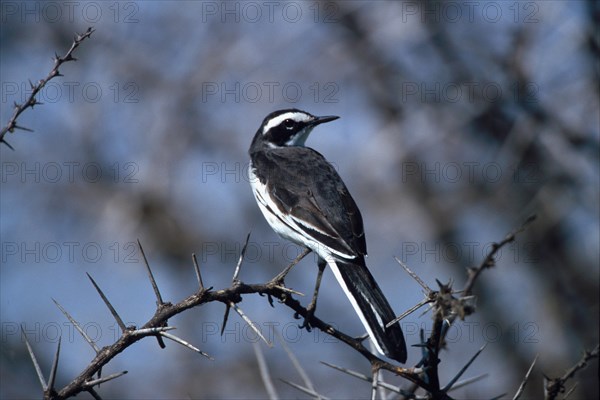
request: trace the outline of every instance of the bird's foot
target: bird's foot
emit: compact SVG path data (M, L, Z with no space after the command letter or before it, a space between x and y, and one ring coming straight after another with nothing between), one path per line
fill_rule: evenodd
M313 298L313 299L309 305L306 310L306 315L304 319L304 322L298 327L301 329L306 329L309 333L312 329L311 320L313 319L316 309L316 298Z

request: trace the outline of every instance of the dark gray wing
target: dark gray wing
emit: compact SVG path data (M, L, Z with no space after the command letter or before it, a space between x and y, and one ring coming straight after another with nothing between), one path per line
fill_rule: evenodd
M336 170L321 154L309 148L303 147L284 147L265 152L265 163L268 169L261 169L267 171L266 182L275 202L281 210L290 214L306 234L323 244L349 256L366 256L366 245L362 217L356 204Z

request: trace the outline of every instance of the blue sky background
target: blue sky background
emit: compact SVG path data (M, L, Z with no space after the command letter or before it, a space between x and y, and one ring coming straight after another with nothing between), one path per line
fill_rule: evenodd
M367 262L398 315L422 299L422 289L395 264L396 255L435 288L435 279L462 287L466 279L465 268L480 263L490 246L535 212L538 221L500 254L496 268L485 272L476 288L478 312L455 325L440 367L443 382L451 378L481 345L489 343L466 376L489 372L489 377L455 393L457 397L477 398L515 392L533 356L541 354L528 396L541 395L541 373L559 375L598 342L599 212L597 55L598 35L592 21L599 15L595 2L574 1L514 2L209 2L5 2L1 3L1 123L9 121L13 103L25 100L30 78L33 82L49 73L54 52L65 54L75 33L92 26L96 31L76 52L77 62L65 64L38 99L45 104L21 115L19 124L35 130L6 136L16 151L1 147L0 226L1 398L39 398L39 388L18 329L23 324L45 371L49 371L58 335L63 338L58 384L62 387L83 369L94 355L51 301L56 298L103 346L115 341L115 324L84 273L92 274L125 320L140 326L153 315L155 300L134 241L141 240L165 299L176 302L196 290L191 253L199 255L206 286L228 287L246 233L251 232L250 249L240 277L247 282L265 282L281 270L300 250L273 234L254 203L246 174L248 145L265 115L278 108L297 107L318 115L339 115L341 119L316 129L306 143L321 152L336 166L363 212L369 255ZM265 398L252 343L257 339L238 316L232 313L225 337L219 335L224 306L213 303L172 318L177 334L216 357L211 362L171 342L164 351L152 340L141 341L113 360L103 374L129 370L129 375L100 387L102 398ZM322 333L299 331L290 310L258 296L246 296L240 306L266 333L274 327L285 338L322 395L336 398L367 397L371 386L325 367L320 360L368 373L369 364L340 343L332 343ZM326 271L317 315L356 336L364 332L331 274ZM277 379L301 381L278 341L271 349L260 343L281 397L303 396ZM310 294L317 271L312 258L297 266L285 283L295 289ZM409 345L418 343L418 329L431 329L431 314L414 313L402 321ZM597 393L597 363L584 372L573 399ZM418 362L419 349L410 348L408 366ZM385 377L394 384L408 385L395 377Z

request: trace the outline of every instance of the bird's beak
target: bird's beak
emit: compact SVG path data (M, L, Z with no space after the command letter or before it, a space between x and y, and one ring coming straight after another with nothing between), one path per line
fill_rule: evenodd
M339 118L339 116L322 116L320 117L316 117L312 124L314 126L324 123L329 122L335 120Z

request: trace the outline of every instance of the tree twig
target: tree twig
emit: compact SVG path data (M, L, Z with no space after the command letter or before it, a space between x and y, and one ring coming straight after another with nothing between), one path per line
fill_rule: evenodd
M22 113L27 109L42 104L35 98L50 80L58 76L62 76L58 69L65 63L78 60L73 55L73 53L85 39L89 38L94 31L90 26L84 33L76 35L70 48L64 56L59 56L55 54L53 67L46 77L40 80L34 85L30 80L30 85L31 93L22 105L15 101L13 113L6 126L4 126L0 132L0 144L3 143L11 149L15 150L5 139L5 135L9 132L13 132L18 129L31 132L32 130L17 124L17 120Z
M545 377L544 388L546 400L552 400L556 398L558 394L564 392L566 382L570 379L574 377L577 372L586 367L588 362L592 359L599 357L599 344L591 351L585 351L579 361L560 377L556 378L549 378Z

